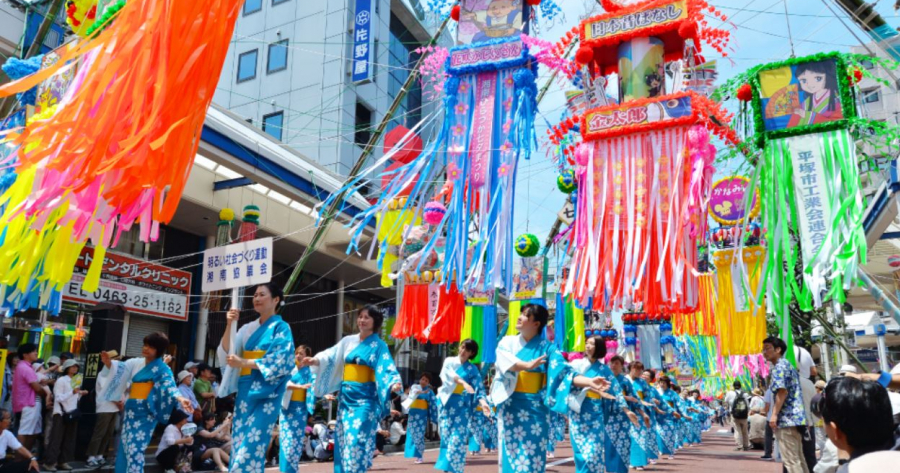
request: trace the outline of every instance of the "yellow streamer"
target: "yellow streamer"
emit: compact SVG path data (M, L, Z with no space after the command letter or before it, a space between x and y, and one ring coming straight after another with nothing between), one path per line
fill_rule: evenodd
M762 264L765 258L765 249L758 246L743 248L742 258L748 270L749 276L749 288L740 283L741 275L732 273L732 269L736 266L734 260L735 249L721 250L712 253L713 262L717 270L718 289L717 294L716 316L718 324L721 352L723 356L756 354L760 352L766 333L765 305L756 306L757 290L762 272Z

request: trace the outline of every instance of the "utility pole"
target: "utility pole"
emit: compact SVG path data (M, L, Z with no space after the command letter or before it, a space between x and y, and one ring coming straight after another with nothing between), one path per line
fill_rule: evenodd
M399 107L419 74L419 69L426 57L423 53L412 68L409 75L380 123L370 138L357 161L348 174L346 182L350 182L357 177L366 161L375 149L393 115ZM309 259L315 252L322 238L327 231L346 195L346 190L337 196L325 211L321 224L317 227L311 240L295 267L284 288L284 294L290 294L294 291L305 266ZM449 16L443 20L433 36L425 46L430 46L435 44L448 25L450 20Z

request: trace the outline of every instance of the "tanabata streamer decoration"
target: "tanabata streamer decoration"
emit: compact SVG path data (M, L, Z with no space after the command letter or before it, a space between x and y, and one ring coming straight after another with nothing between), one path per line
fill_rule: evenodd
M695 312L678 313L672 314L673 334L677 336L688 335L718 335L716 316L716 290L715 275L711 273L703 273L698 276L700 289L698 305Z
M712 262L716 268L717 288L715 316L717 321L721 352L723 356L758 354L761 349L763 340L766 336L766 304L760 301L761 283L766 257L766 249L761 246L750 246L741 248L724 249L712 252ZM745 267L748 272L748 282L740 273Z
M795 297L801 310L808 311L830 299L843 303L860 264L865 264L867 248L862 222L863 209L855 139L868 139L859 131L871 129L890 143L897 134L896 126L889 132L885 124L858 118L856 108L858 56L831 52L757 66L729 81L719 93L724 96L735 96L738 89L750 89L751 99L743 110L744 120L753 125L753 143L762 150L752 185L760 191L768 254L764 267L763 287L769 310L775 314L782 336L788 344L787 356L793 361L791 323L788 306ZM802 260L803 282L796 282L792 269ZM885 67L897 68L893 63Z
M535 142L534 121L536 104L535 65L520 37L527 29L532 8L525 2L512 3L517 8L510 11L502 25L488 18L488 2L481 0L463 0L460 5L463 12L457 32L457 45L450 49L446 65L447 78L444 86L443 121L436 138L416 157L404 165L382 172L385 185L378 201L351 221L351 241L348 252L357 250L364 227L378 214L384 212L409 184L415 182L401 211L410 211L417 216L422 215L429 202L437 200L435 182L446 181L439 194L447 211L424 240L423 253L428 254L440 243L446 243L440 267L446 294L460 294L479 285L482 289L512 286L514 237L512 230L516 172L519 159L529 159ZM387 157L380 160L342 189L352 193L366 183L367 175L381 172L379 167ZM414 273L422 272L424 261L408 267ZM324 205L326 209L340 193L335 193ZM462 308L458 320L462 323Z
M0 87L0 97L25 92L57 75L77 69L75 77L50 118L36 120L29 126L9 133L6 139L18 149L6 162L16 162L17 181L0 199L5 207L0 226L6 237L0 247L0 281L23 292L35 285L59 290L71 277L75 260L89 239L95 247L94 269L89 271L83 287L87 292L97 289L105 248L116 242L120 234L139 224L141 241L155 241L161 222L168 222L174 214L199 145L201 128L219 78L241 4L231 1L130 0L115 13L113 21L94 36L73 41L58 50L58 61L24 78Z
M708 130L728 142L737 143L737 134L724 126L731 118L718 104L692 91L665 92L665 62L684 60L690 65L699 51L701 40L721 51L727 44L728 32L710 27L704 17L704 11L722 17L703 0L650 0L627 6L610 4L613 11L581 21L580 47L576 56L586 80L591 84L603 75L618 72L620 103L592 108L578 119L584 141L575 152L578 189L574 230L568 235L575 250L564 289L584 305L590 300L594 310L641 308L647 312L694 312L699 300L696 239L706 231L706 213L715 155ZM584 90L596 94L595 86L589 85Z
M561 294L557 292L556 301L556 307L554 319L554 342L562 352L582 352L586 341L585 322L585 314L583 309L577 307L571 297L565 297Z
M465 308L465 318L460 336L460 341L470 338L477 342L479 346L479 352L475 359L471 360L474 363L492 363L496 362L497 329L497 313L496 306L492 305L483 306L475 305L467 305Z

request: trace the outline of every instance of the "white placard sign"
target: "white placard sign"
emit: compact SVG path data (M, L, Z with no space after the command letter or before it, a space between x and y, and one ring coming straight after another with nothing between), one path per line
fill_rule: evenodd
M270 282L272 274L272 247L273 241L271 237L204 250L203 259L203 273L202 292L208 292L260 284Z

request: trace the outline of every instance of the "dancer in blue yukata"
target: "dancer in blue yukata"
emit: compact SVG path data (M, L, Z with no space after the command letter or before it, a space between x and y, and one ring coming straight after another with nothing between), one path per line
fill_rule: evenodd
M290 326L276 313L284 304L284 294L280 288L270 282L256 286L253 297L253 307L260 317L240 327L233 340L231 330L238 321L241 312L236 308L229 310L224 335L217 351L220 366L227 366L223 372L223 380L218 389L218 396L222 398L237 392L233 425L233 450L229 470L233 473L263 473L265 466L265 454L281 411L281 405L294 365L294 345Z
M648 408L648 412L651 422L651 428L646 432L648 449L646 453L650 464L656 464L660 456L660 425L658 419L670 411L667 405L662 401L661 394L654 384L656 374L651 370L645 369L641 375L640 383L644 397L644 405Z
M658 380L658 385L661 392L660 396L662 403L668 408L666 413L657 417L659 424L658 434L659 434L658 444L662 455L668 455L668 459L673 459L678 447L681 414L680 405L680 398L672 388L672 384L669 376L661 376Z
M547 458L550 459L555 458L555 451L557 443L564 441L565 437L566 422L566 418L561 414L551 411L549 421L551 432L551 436L548 442L548 447Z
M401 404L408 415L404 457L409 458L415 458L416 465L422 463L425 447L425 436L429 423L438 421L438 407L436 397L431 387L431 375L423 372L420 377L419 384L411 386L407 399Z
M527 304L521 308L521 312L516 322L516 329L520 335L505 336L498 345L497 351L496 374L492 385L491 400L497 406L500 423L499 432L500 470L504 473L541 473L545 472L547 441L549 434L548 414L551 409L562 414L567 411L566 399L573 387L592 389L599 394L609 388L611 382L599 376L591 378L577 374L566 362L555 345L546 340L542 335L549 318L548 309L536 304Z
M628 378L631 383L636 401L633 408L636 413L640 412L643 422L631 429L632 442L630 456L631 466L640 471L651 462L651 458L655 459L658 455L653 453L656 448L655 417L655 406L652 402L652 395L647 391L652 390L642 377L644 370L644 365L639 361L635 361L629 364L629 373Z
M361 473L367 471L372 465L379 421L390 414L399 416L400 413L390 408L391 392L402 392L402 384L388 346L379 336L384 317L377 307L371 305L358 310L357 325L359 333L345 337L334 346L318 354L313 358L305 358L300 366L312 366L317 377L314 386L315 396L319 397L338 392L337 431L334 448L334 473Z
M483 431L485 422L489 422L489 418L483 414L483 408L479 405L475 405L472 413L469 417L469 424L468 433L469 437L468 444L468 451L470 455L475 456L479 455L481 453L483 441L482 435L472 434Z
M281 414L279 420L279 464L281 473L297 473L304 448L303 441L305 430L309 417L314 413L316 400L309 390L315 380L309 367L299 367L302 360L307 357L312 356L312 351L308 346L300 345L295 350L294 358L296 366L293 371L283 398Z
M467 339L460 342L458 356L450 357L445 360L440 374L441 386L437 392L440 405L440 426L441 444L439 457L435 465L438 470L454 473L462 473L466 463L467 437L471 435L469 429L472 417L490 414L490 407L486 401L486 394L479 368L469 361L478 355L479 346L473 339ZM475 412L475 406L481 406L482 414Z
M482 424L482 443L487 453L491 453L498 448L498 424L496 407L491 407L491 415L485 418L485 420Z
M112 360L108 351L101 352L101 360L104 366L97 378L108 379L109 384L105 394L105 402L120 402L126 389L130 387L129 397L125 404L122 434L115 466L115 473L144 473L145 453L157 424L167 424L173 407L180 403L182 411L193 413L191 401L182 396L176 385L172 370L165 364L164 357L169 345L169 340L165 334L157 332L146 336L143 341L142 353L143 357L133 358L124 362Z
M606 422L606 440L605 451L607 473L628 473L630 461L631 437L631 429L639 424L637 414L631 410L631 400L635 400L632 386L624 374L624 359L617 355L610 359L609 366L614 375L615 384L618 385L618 392L614 393L616 400L608 400L606 406L607 417Z
M622 367L620 371L617 361L613 370L616 374L616 378L622 387L625 399L629 408L639 420L629 426L629 433L630 441L629 458L623 459L635 469L641 471L649 464L645 453L647 449L645 430L650 428L650 420L645 411L645 407L638 393L638 389L633 380L632 374L636 371L641 372L632 367L628 374L624 374L624 360L621 360Z
M606 354L606 347L604 339L600 337L589 337L585 343L585 357L573 360L570 364L575 372L583 376L590 377L600 376L612 380L610 389L603 394L589 389L573 389L568 397L569 417L571 422L570 432L576 468L576 473L603 473L605 464L605 433L606 429L605 398L612 397L619 387L614 380L614 373L602 361Z

